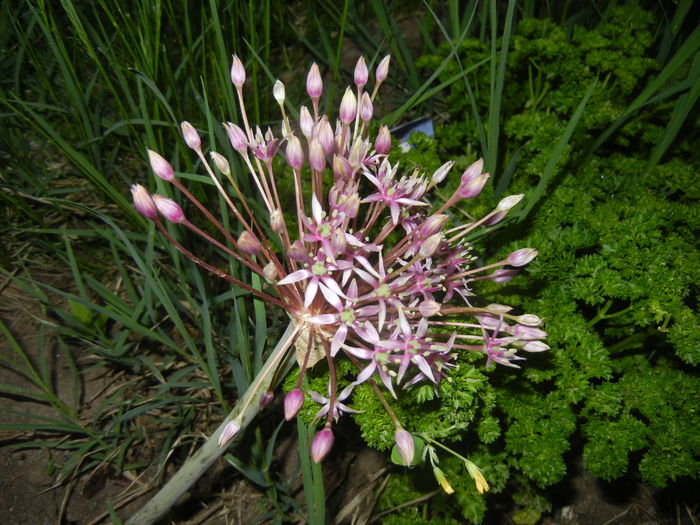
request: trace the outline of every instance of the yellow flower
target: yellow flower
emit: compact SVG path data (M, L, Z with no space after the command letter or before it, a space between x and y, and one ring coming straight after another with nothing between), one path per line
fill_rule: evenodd
M434 474L436 479L443 489L448 495L454 493L454 489L451 486L447 480L445 475L443 471L437 467L433 467Z
M468 460L465 460L465 464L470 475L474 479L478 492L481 494L489 490L489 486L480 469L472 462Z

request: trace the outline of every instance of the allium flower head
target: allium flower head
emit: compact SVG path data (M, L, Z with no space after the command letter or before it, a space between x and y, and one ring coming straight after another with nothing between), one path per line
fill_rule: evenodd
M329 369L328 396L309 391L310 397L322 406L317 415L327 425L315 436L311 450L315 461L323 459L333 445L332 423L344 413L356 412L348 404L353 388L371 380L381 384L390 395L419 383L438 384L465 351L483 354L487 366L498 364L515 368L523 358L517 353L546 351L540 318L531 314L515 315L506 307L481 300L475 283L484 279L506 283L518 271L508 267L522 267L538 254L531 247L517 250L498 262L479 267L467 235L501 219L523 196L505 197L489 214L465 224L458 223L462 215L451 211L456 203L478 195L488 178L479 159L463 172L457 191L438 209L433 209L430 191L451 174L451 160L432 173L415 170L408 172L389 158L391 139L389 129L383 125L376 136L369 136L367 122L377 113L373 105L378 86L388 77L389 56L382 60L376 70L374 87L366 89L369 76L364 58L357 62L353 86L346 89L335 118L318 112L323 85L319 68L314 63L305 82L313 112L302 106L298 125L283 115L281 129L265 131L249 122L244 102L245 69L235 56L230 74L241 106L241 122L224 124L239 164L218 154L212 156L218 176L208 162L201 139L192 124L182 123L184 141L193 149L232 215L235 231L229 231L212 213L219 205L201 203L186 190L165 159L155 152L148 152L154 174L174 185L190 203L187 218L176 201L150 195L142 185L132 189L136 209L154 222L171 243L193 261L237 287L286 311L296 328L287 343L293 349L300 369L299 384L284 398L285 418L294 418L303 404L302 377L317 361L326 360ZM206 263L179 244L162 224L161 216L189 229L264 279L268 286L257 289ZM259 201L251 206L252 196L241 193L231 173L243 165L259 194ZM336 377L334 361L348 358L357 369L353 377ZM409 431L397 432L397 444L407 464L412 453ZM277 83L273 91L283 113L286 103L283 84ZM291 182L291 191L283 192L277 184L282 178ZM278 154L286 159L286 169L271 161ZM208 221L218 233L211 235L212 228L194 224Z

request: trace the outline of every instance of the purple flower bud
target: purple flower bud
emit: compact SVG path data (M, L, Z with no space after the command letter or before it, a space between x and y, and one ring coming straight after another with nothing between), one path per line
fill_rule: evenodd
M298 388L293 390L286 394L284 401L284 410L285 418L288 422L295 417L301 408L304 402L304 396L302 391Z
M194 127L187 121L183 121L181 124L182 134L187 146L194 150L200 149L201 144L201 140L198 133Z
M465 198L473 198L477 196L482 190L485 184L489 177L489 173L484 173L462 185L458 188L457 192L460 197Z
M146 188L138 184L131 185L132 196L135 209L143 216L149 219L153 220L157 218L158 211L153 199Z
M322 147L324 154L329 155L334 151L335 145L335 136L332 127L328 121L327 117L324 115L320 121L315 125L314 135L319 141Z
M299 139L295 136L292 135L288 140L286 151L286 158L288 165L295 169L299 169L303 166L304 162L304 154Z
M415 449L413 438L411 434L402 428L395 433L395 440L398 452L402 459L404 465L410 465L414 459Z
M158 211L166 220L176 223L182 223L185 219L184 213L181 207L174 201L166 197L159 195L153 195L152 197Z
M311 67L307 77L307 81L306 86L309 97L313 99L317 99L321 96L323 89L323 84L318 66L315 62Z
M349 179L352 175L352 168L348 159L339 155L333 155L333 170L335 175L341 178L345 179Z
M365 155L366 151L364 147L364 143L361 139L357 139L353 141L353 143L348 158L348 162L351 167L353 172L357 170L361 167L364 160Z
M319 171L325 170L326 162L326 158L321 145L317 138L312 138L309 148L309 163L312 169Z
M475 162L468 167L464 172L461 179L461 185L463 186L467 184L481 175L483 168L483 158L480 158Z
M285 86L280 80L276 80L276 81L273 87L273 96L280 106L284 104L285 98Z
M420 257L425 258L432 256L435 252L439 246L443 239L442 233L438 233L431 236L422 243L419 252Z
M368 77L368 70L367 66L365 62L364 56L360 56L356 64L354 71L354 81L357 87L363 87L367 83Z
M287 254L289 258L298 262L301 262L308 258L308 252L304 245L302 241L296 239L291 245Z
M433 300L425 300L420 303L419 307L419 311L423 317L431 317L440 313L441 309L441 304L440 304Z
M337 229L332 232L331 237L330 244L334 254L340 254L344 252L347 246L347 242L345 236L345 232L341 230Z
M366 122L372 119L373 113L373 106L369 94L366 92L364 92L361 98L360 109L360 117L363 122Z
M519 324L515 324L513 327L511 332L513 336L526 340L534 340L546 338L548 334L544 331L536 327Z
M541 352L549 350L550 348L549 346L541 341L534 340L536 341L529 341L522 346L523 350L530 352Z
M390 60L390 55L386 55L379 64L376 69L375 75L377 84L381 84L387 78Z
M517 270L509 269L498 269L489 275L489 280L499 284L505 283L511 280L518 272Z
M334 441L334 436L330 428L325 428L318 432L314 437L311 448L311 452L312 460L316 463L320 463L325 458L332 448Z
M221 447L225 446L228 442L234 438L236 434L240 431L240 424L235 421L230 421L224 428L220 435L218 443L220 448Z
M355 96L351 89L348 86L343 96L339 109L339 117L340 121L346 124L352 123L355 118L357 110L357 101Z
M440 231L446 222L449 217L447 214L434 214L425 219L425 220L420 227L419 231L420 237L425 238L430 236Z
M276 266L273 261L271 261L263 267L263 275L266 281L271 284L275 284L278 280L278 270Z
M247 137L244 131L238 126L230 122L226 122L224 126L227 132L228 137L233 148L237 151L242 154L248 149L248 142Z
M498 212L485 221L484 222L483 224L487 226L494 225L498 223L505 217L507 213L506 211L501 211L503 212Z
M307 139L311 137L313 133L314 127L314 120L306 106L302 106L300 110L300 115L299 120L300 126L302 133Z
M537 250L530 248L524 248L515 251L510 254L506 259L506 263L512 266L519 267L526 265L536 257L538 253Z
M170 163L157 153L149 149L147 150L151 167L154 173L160 178L167 181L171 181L175 179L174 171Z
M262 249L262 247L259 241L254 234L246 230L244 230L239 237L238 242L238 249L244 253L250 255L256 255L260 253Z
M263 409L270 405L274 399L274 395L272 391L270 390L266 390L261 396L259 401L259 405L261 409Z
M434 185L438 184L444 180L453 166L455 161L449 161L444 164L434 172L431 179L431 183Z
M391 147L391 137L389 129L387 125L382 125L377 135L375 142L375 149L376 153L381 154L386 154L390 151Z
M236 88L241 88L246 80L246 73L242 63L240 59L234 54L233 57L233 61L231 69L231 78L232 82Z

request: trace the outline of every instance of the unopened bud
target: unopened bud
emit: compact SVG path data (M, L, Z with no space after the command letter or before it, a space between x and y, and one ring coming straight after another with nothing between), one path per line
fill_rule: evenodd
M220 436L218 441L219 447L223 447L230 441L231 441L240 430L240 424L235 421L230 421L224 428Z
M485 307L486 310L493 313L506 313L510 312L513 308L511 306L494 303L492 303Z
M318 432L314 437L311 448L311 452L312 460L316 463L320 463L325 458L332 448L334 441L334 436L330 428L325 428Z
M396 446L404 465L410 465L413 460L415 452L415 447L412 435L402 428L396 432L395 437Z
M505 212L509 210L522 200L524 194L519 194L515 195L511 195L504 198L500 201L496 208L497 212Z
M198 133L194 127L187 121L183 121L181 124L182 134L187 146L194 150L200 149L201 144L201 140Z
M347 244L344 230L337 229L332 232L330 242L332 250L335 255L343 253L345 251Z
M268 389L261 396L259 401L259 405L261 409L263 409L270 405L274 399L274 395L272 391Z
M278 209L274 209L270 216L270 224L271 228L274 232L278 234L282 234L286 230L286 226L283 217L282 212Z
M324 115L315 127L314 134L321 144L324 154L329 155L334 151L335 145L335 136L332 127L328 121L327 117Z
M284 104L285 98L285 86L280 80L276 80L276 81L273 87L273 95L278 104L281 106Z
M288 140L286 151L286 158L288 165L295 169L299 169L303 166L304 162L304 156L301 144L298 138L292 135Z
M287 393L284 400L284 410L285 418L288 422L295 417L301 408L304 402L304 396L302 391L297 388Z
M247 150L248 146L248 142L247 137L244 131L238 126L230 122L226 122L224 126L227 132L228 137L233 148L237 151L242 154Z
M175 179L174 171L170 163L157 153L149 149L147 150L151 167L154 173L160 178L167 181L171 181Z
M433 174L430 182L434 185L439 184L446 177L453 166L455 161L448 161L436 170Z
M364 56L360 56L356 64L354 71L354 81L357 87L363 87L367 83L368 77L368 70L367 66L365 62Z
M421 237L425 238L435 234L440 231L448 219L450 217L446 214L434 214L425 219L425 220L420 227L419 232Z
M345 92L341 101L339 112L339 117L340 121L346 124L350 124L355 118L357 107L357 101L355 96L351 89L348 87Z
M375 76L377 84L381 84L387 78L390 60L390 55L386 55L379 64L376 69Z
M489 275L489 280L499 284L505 283L511 280L518 272L518 270L508 269L498 269Z
M323 84L318 66L315 62L311 67L307 77L307 81L306 86L309 97L313 99L317 99L321 96L323 89Z
M535 258L538 254L537 250L530 248L524 248L515 251L510 254L506 260L506 264L517 267L523 266L527 264Z
M549 345L537 340L532 340L534 341L529 341L525 343L522 347L522 349L528 352L541 352L546 351L550 349Z
M482 190L485 184L489 177L489 173L485 173L480 175L475 178L462 183L457 191L459 196L463 198L473 198L477 196ZM465 181L464 176L462 181Z
M461 179L461 185L465 185L467 184L481 175L483 168L483 157L474 162L463 172Z
M389 129L387 125L382 125L377 135L375 142L375 149L376 153L381 154L386 154L390 151L391 147L391 137Z
M231 69L231 79L233 84L238 88L242 87L246 80L246 75L245 70L241 61L236 55L233 55L233 61Z
M313 138L309 146L309 163L312 169L317 171L321 171L325 168L326 164L326 158L321 145L319 141L315 138Z
M515 324L509 332L514 336L524 340L532 340L543 339L548 336L546 332L538 328L532 326L528 326L520 324Z
M360 117L363 122L366 122L372 119L373 113L373 106L369 94L366 92L364 92L361 98L360 109Z
M263 275L266 281L270 284L275 284L278 280L279 274L278 276L278 271L277 266L271 261L263 267Z
M218 170L223 174L227 176L231 174L230 167L228 160L222 155L216 152L211 151L210 155Z
M291 244L287 254L289 258L298 262L303 261L308 258L308 252L304 245L302 241L296 240Z
M435 252L438 248L443 239L443 236L440 232L429 237L422 243L419 252L420 257L424 258L431 257Z
M239 250L246 254L251 255L256 255L260 253L262 249L262 247L259 241L254 234L246 230L244 230L239 237L238 242L238 246Z
M314 120L306 106L302 106L300 110L300 114L299 121L301 130L303 135L308 139L312 136L314 128Z
M341 178L345 179L349 179L352 175L352 168L349 162L346 158L339 155L333 155L333 170L335 175Z
M501 211L503 212L498 212L494 214L483 222L483 225L488 226L494 225L498 223L505 217L507 213L506 211Z
M359 137L353 141L351 149L348 158L348 162L351 167L353 172L359 169L362 165L364 158L365 149L363 141Z
M143 216L152 220L156 219L158 214L157 208L153 199L146 188L143 186L135 183L131 188L132 197L135 209Z
M543 320L537 316L533 314L525 314L514 318L517 322L527 326L531 326L535 327L542 324Z
M153 195L152 197L158 211L166 220L176 223L184 222L185 218L182 208L173 200L160 195Z
M440 313L441 309L441 305L435 301L431 300L425 300L420 303L419 307L419 311L423 317L431 317Z

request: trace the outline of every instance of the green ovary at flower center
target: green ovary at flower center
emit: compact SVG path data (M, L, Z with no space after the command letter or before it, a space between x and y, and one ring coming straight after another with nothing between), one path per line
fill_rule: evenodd
M320 236L325 238L330 237L331 233L331 228L330 224L326 223L320 225L318 230Z
M350 325L354 322L356 318L354 310L350 309L345 309L340 315L340 320L344 323L348 325Z
M388 284L384 283L383 282L376 290L376 294L378 297L382 297L386 298L390 296L391 294L391 290Z
M321 276L325 275L328 273L326 267L324 263L320 261L317 261L312 265L311 270L314 275Z

